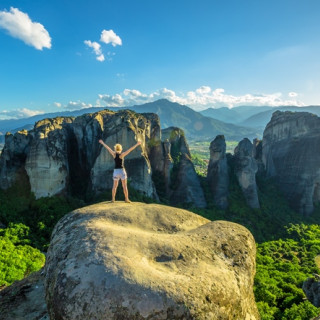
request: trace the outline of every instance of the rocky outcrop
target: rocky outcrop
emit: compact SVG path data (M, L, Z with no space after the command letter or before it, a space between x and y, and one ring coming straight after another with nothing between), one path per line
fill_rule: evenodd
M273 177L278 184L280 189L288 201L292 208L303 214L309 214L313 212L314 207L314 203L319 203L320 199L320 153L317 151L320 150L320 118L315 115L304 112L284 112L276 111L273 115L264 132L263 137L263 154L262 158L266 169L267 176Z
M24 166L30 147L30 141L32 140L32 136L25 130L17 132L13 135L9 133L5 135L5 145L2 151L0 159L0 187L4 189L8 188L23 175L26 176L25 166Z
M314 306L319 307L320 307L320 280L318 275L317 278L308 278L305 282L304 280L302 288L307 298Z
M62 218L54 229L45 267L45 283L48 311L51 320L76 319L109 319L191 319L259 319L253 293L253 282L255 271L255 245L253 237L248 230L237 224L220 221L210 222L206 219L187 211L161 205L136 203L128 204L117 202L115 203L102 203L76 210Z
M0 291L0 320L49 320L45 298L44 276L41 270L32 274L23 280L14 282L13 284Z
M249 139L245 138L237 145L234 151L234 171L237 177L238 181L243 193L247 203L251 208L260 208L259 201L257 191L256 178L256 174L258 167L256 161L252 156L253 152L253 146Z
M255 138L257 139L253 139L253 148L252 155L254 159L255 159L258 166L257 176L258 175L264 175L265 173L265 169L262 158L262 140Z
M29 178L31 189L37 198L41 197L50 196L63 192L67 188L69 171L68 158L68 126L73 122L73 118L57 118L53 119L47 119L36 123L34 131L30 132L32 138L29 145L30 149L26 157L25 168Z
M183 130L173 127L161 130L162 136L164 155L164 168L165 176L170 176L170 178L165 181L170 181L169 186L165 188L168 190L168 196L171 204L191 204L202 209L207 206L203 191L198 177L191 159L191 155ZM167 153L169 150L170 154Z
M100 193L112 188L113 183L112 176L114 165L113 159L109 152L97 142L101 139L112 148L117 143L121 143L124 151L135 144L137 140L142 142L141 146L132 151L124 160L130 186L147 196L156 199L161 198L174 204L190 203L198 207L206 207L203 191L191 160L190 152L182 130L175 128L169 128L161 132L159 118L155 113L138 114L132 111L113 112L108 110L103 110L96 113L88 114L75 118L71 117L48 119L42 120L36 123L33 130L19 132L13 135L8 134L3 152L0 158L0 187L6 189L23 176L29 181L31 189L37 198L59 194L63 193L78 197Z
M146 146L149 140L156 139L151 134L154 130L150 125L160 128L159 118L155 115L148 114L142 115L127 111L115 114L116 117L106 119L103 124L102 138L106 144L112 147L117 143L121 142L124 151L135 144L137 140L143 141L141 147L137 148L125 158L125 166L131 186L150 197L157 198L156 191L151 176L151 167ZM100 192L105 190L111 188L113 183L112 179L106 179L107 176L112 177L114 162L112 157L106 149L102 148L95 161L91 171L92 190ZM150 115L153 121L148 120ZM155 116L158 121L154 121Z
M98 142L100 138L112 147L117 142L123 143L124 150L134 144L138 139L142 141L142 145L127 156L125 164L128 175L131 180L131 186L148 196L158 198L151 177L151 166L148 157L148 141L154 139L153 134L161 129L157 115L148 114L142 115L129 111L115 112L104 110L93 114L87 114L77 118L58 118L42 120L36 123L33 130L19 132L13 135L8 134L3 152L0 159L1 170L0 175L1 188L5 189L11 186L15 181L19 181L22 174L28 177L31 189L37 198L62 193L81 196L91 192L98 193L112 187L112 172L114 164L112 157Z
M207 179L210 190L213 196L215 205L221 209L226 209L228 206L228 199L227 199L229 191L228 192L229 184L229 170L227 162L226 153L226 144L225 139L223 135L219 135L210 143L210 159L208 167Z

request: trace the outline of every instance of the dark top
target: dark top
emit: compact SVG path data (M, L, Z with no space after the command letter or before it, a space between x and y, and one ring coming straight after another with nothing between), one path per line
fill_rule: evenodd
M117 152L114 159L115 161L115 169L119 169L123 168L123 158L122 160L119 156L121 155L118 153Z

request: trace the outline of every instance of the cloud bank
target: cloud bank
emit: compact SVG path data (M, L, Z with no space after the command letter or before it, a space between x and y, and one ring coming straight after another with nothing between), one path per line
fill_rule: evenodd
M15 119L26 118L45 113L44 111L36 110L32 110L25 108L20 108L22 109L18 109L7 111L8 110L0 111L0 120Z
M132 89L126 89L121 93L113 95L103 94L99 94L98 104L113 107L123 107L150 102L160 99L167 99L174 102L188 106L198 111L203 110L210 107L215 108L226 107L231 108L244 105L249 106L299 106L304 106L305 104L298 100L298 94L294 92L291 92L286 96L281 93L263 94L248 94L237 96L225 93L225 90L221 88L212 89L208 86L202 86L194 91L190 91L185 94L184 93L178 94L174 91L166 88L161 89L149 94L143 93L138 90Z
M90 108L92 107L92 104L87 104L83 102L77 101L78 102L71 101L63 108L70 110L77 110L81 109Z
M38 50L45 48L51 49L51 38L48 32L43 25L37 22L33 22L27 14L23 12L16 8L11 7L9 12L7 11L0 11L0 28L4 29L13 37L21 40L28 45L32 46Z

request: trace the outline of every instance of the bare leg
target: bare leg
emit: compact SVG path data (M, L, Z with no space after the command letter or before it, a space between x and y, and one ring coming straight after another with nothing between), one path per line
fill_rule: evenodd
M123 179L125 180L120 180L122 181L122 185L125 198L125 202L131 202L129 199L128 195L127 180L128 179Z
M114 182L113 181L112 196L112 202L116 201L115 200L115 197L118 185L118 180L113 180Z

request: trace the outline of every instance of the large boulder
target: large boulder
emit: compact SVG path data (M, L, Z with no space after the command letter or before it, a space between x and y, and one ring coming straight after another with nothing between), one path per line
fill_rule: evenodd
M251 208L258 208L260 207L257 190L256 179L256 174L258 170L258 166L255 159L253 157L253 146L249 139L245 138L240 141L238 145L234 151L234 171L237 177L238 181L243 193L247 203Z
M226 145L225 138L223 135L219 135L210 143L210 159L208 167L207 179L210 190L213 196L214 202L217 207L221 209L226 209L228 206L229 182L229 170L227 162L226 153Z
M271 120L266 127L263 136L262 159L266 169L267 176L273 177L278 184L280 189L292 207L299 212L303 214L309 214L313 212L314 208L314 203L320 203L320 152L320 118L310 113L302 112L288 112L275 111Z
M259 319L253 293L253 281L255 273L255 242L250 232L240 225L222 221L210 222L206 219L185 210L153 204L115 202L117 203L101 203L76 210L60 220L53 232L45 268L45 283L48 311L51 320L126 319L222 319Z

